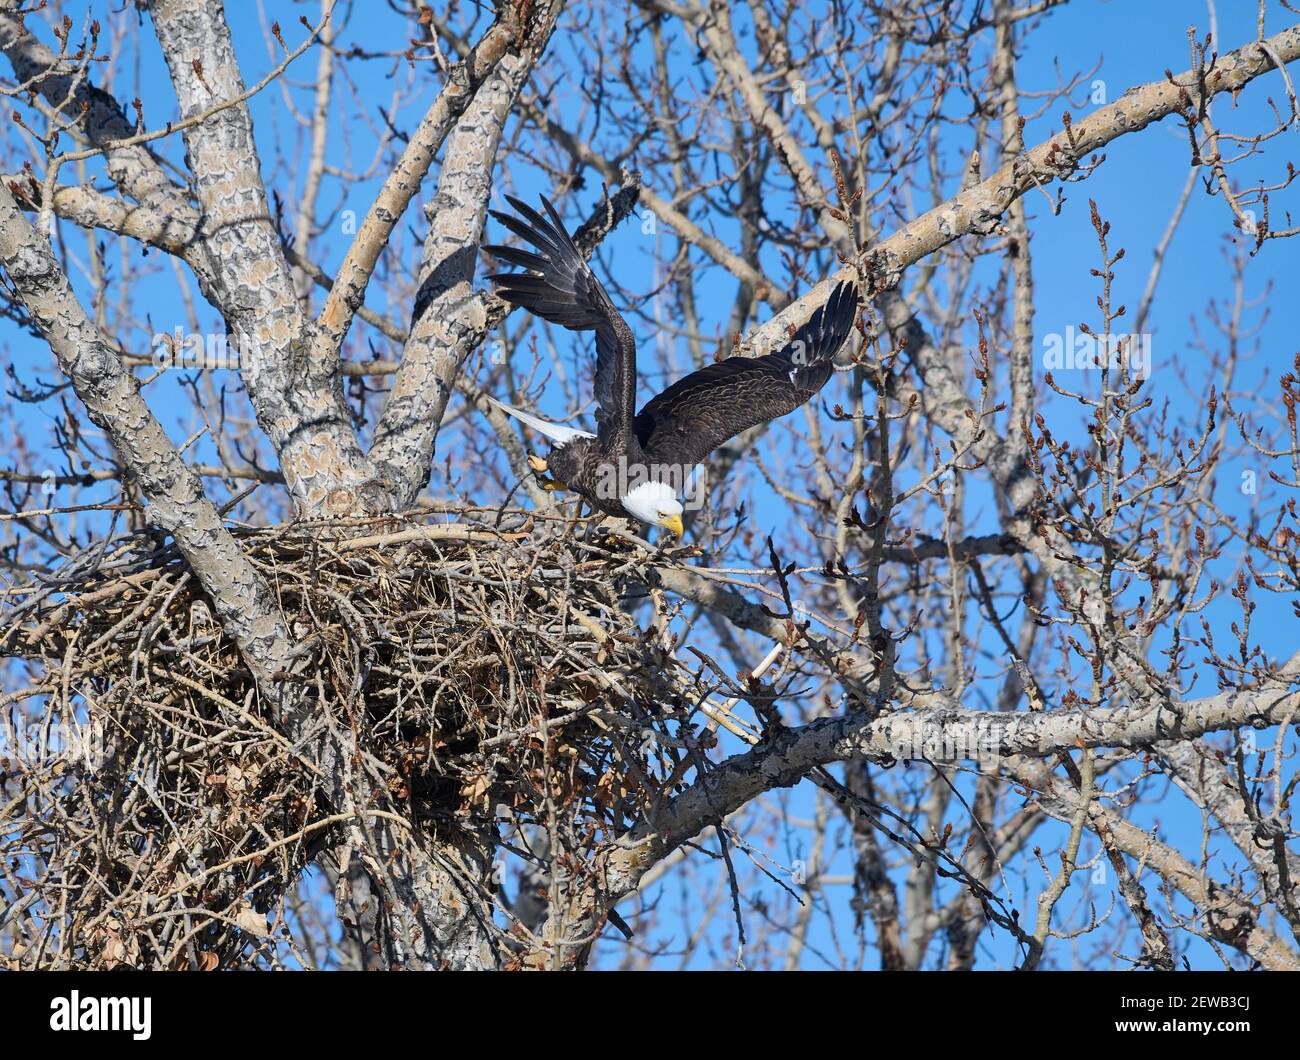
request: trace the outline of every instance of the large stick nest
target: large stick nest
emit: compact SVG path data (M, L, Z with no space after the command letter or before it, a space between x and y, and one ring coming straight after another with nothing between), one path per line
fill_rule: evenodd
M338 837L308 761L283 731L190 569L170 546L136 536L89 553L11 611L0 633L6 654L25 657L26 685L7 696L10 752L0 763L0 851L9 894L21 895L22 945L9 945L12 966L212 966L267 932L266 916L303 866ZM389 804L426 835L481 828L503 810L520 822L541 821L556 806L594 843L624 827L650 797L647 733L656 733L654 754L678 760L690 710L711 689L663 650L663 632L651 618L645 631L631 612L646 598L641 577L648 551L627 540L586 541L573 527L512 515L501 530L492 514L461 512L455 525L412 519L327 527L297 525L240 532L244 549L274 593L307 665L298 679L321 723L354 736L355 767L388 793ZM674 763L658 758L661 776Z

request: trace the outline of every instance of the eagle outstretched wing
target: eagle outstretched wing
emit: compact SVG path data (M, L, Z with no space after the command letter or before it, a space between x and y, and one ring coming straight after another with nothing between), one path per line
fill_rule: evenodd
M526 273L501 273L488 276L502 298L548 321L576 331L595 330L597 358L595 377L596 417L602 438L610 431L630 431L635 406L636 354L634 335L571 240L557 212L545 196L539 197L548 217L543 216L515 197L505 196L519 217L491 210L491 216L536 249L537 253L500 245L489 245L485 249L499 260L530 271Z
M707 366L680 379L650 401L633 422L639 442L652 462L686 467L702 462L712 451L732 437L757 424L784 416L805 403L823 387L834 371L833 359L850 334L858 306L858 294L852 283L841 283L781 351L759 357L735 356Z

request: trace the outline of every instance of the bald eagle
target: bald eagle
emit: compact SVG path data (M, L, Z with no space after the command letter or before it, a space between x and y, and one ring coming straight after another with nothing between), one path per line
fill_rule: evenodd
M518 217L492 210L492 216L537 252L494 244L486 248L496 259L528 271L489 275L502 299L573 331L594 330L597 357L595 374L596 434L550 422L490 398L496 406L549 438L554 443L547 459L529 458L534 470L551 474L550 488L566 488L581 495L602 512L664 527L679 537L683 534L681 493L693 468L724 442L750 427L785 415L803 405L821 389L833 373L833 359L851 332L859 300L853 284L842 283L779 352L757 357L734 356L706 366L678 380L636 412L636 347L632 332L573 243L551 202L541 196L545 217L515 197L506 196Z

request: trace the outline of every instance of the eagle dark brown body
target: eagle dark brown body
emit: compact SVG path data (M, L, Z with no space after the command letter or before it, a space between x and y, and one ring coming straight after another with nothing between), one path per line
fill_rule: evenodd
M582 496L597 509L609 515L635 518L624 507L618 492L606 489L605 482L618 482L621 468L626 468L620 475L624 482L650 478L651 466L645 462L639 446L625 448L622 453L614 453L602 448L598 438L583 437L552 448L547 459L547 471L556 483Z

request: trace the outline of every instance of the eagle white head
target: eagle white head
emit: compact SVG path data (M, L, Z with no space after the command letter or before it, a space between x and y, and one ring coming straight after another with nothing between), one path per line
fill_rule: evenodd
M683 507L670 485L657 481L648 481L640 484L619 499L623 507L636 518L648 524L665 527L680 538L684 532L682 519Z

